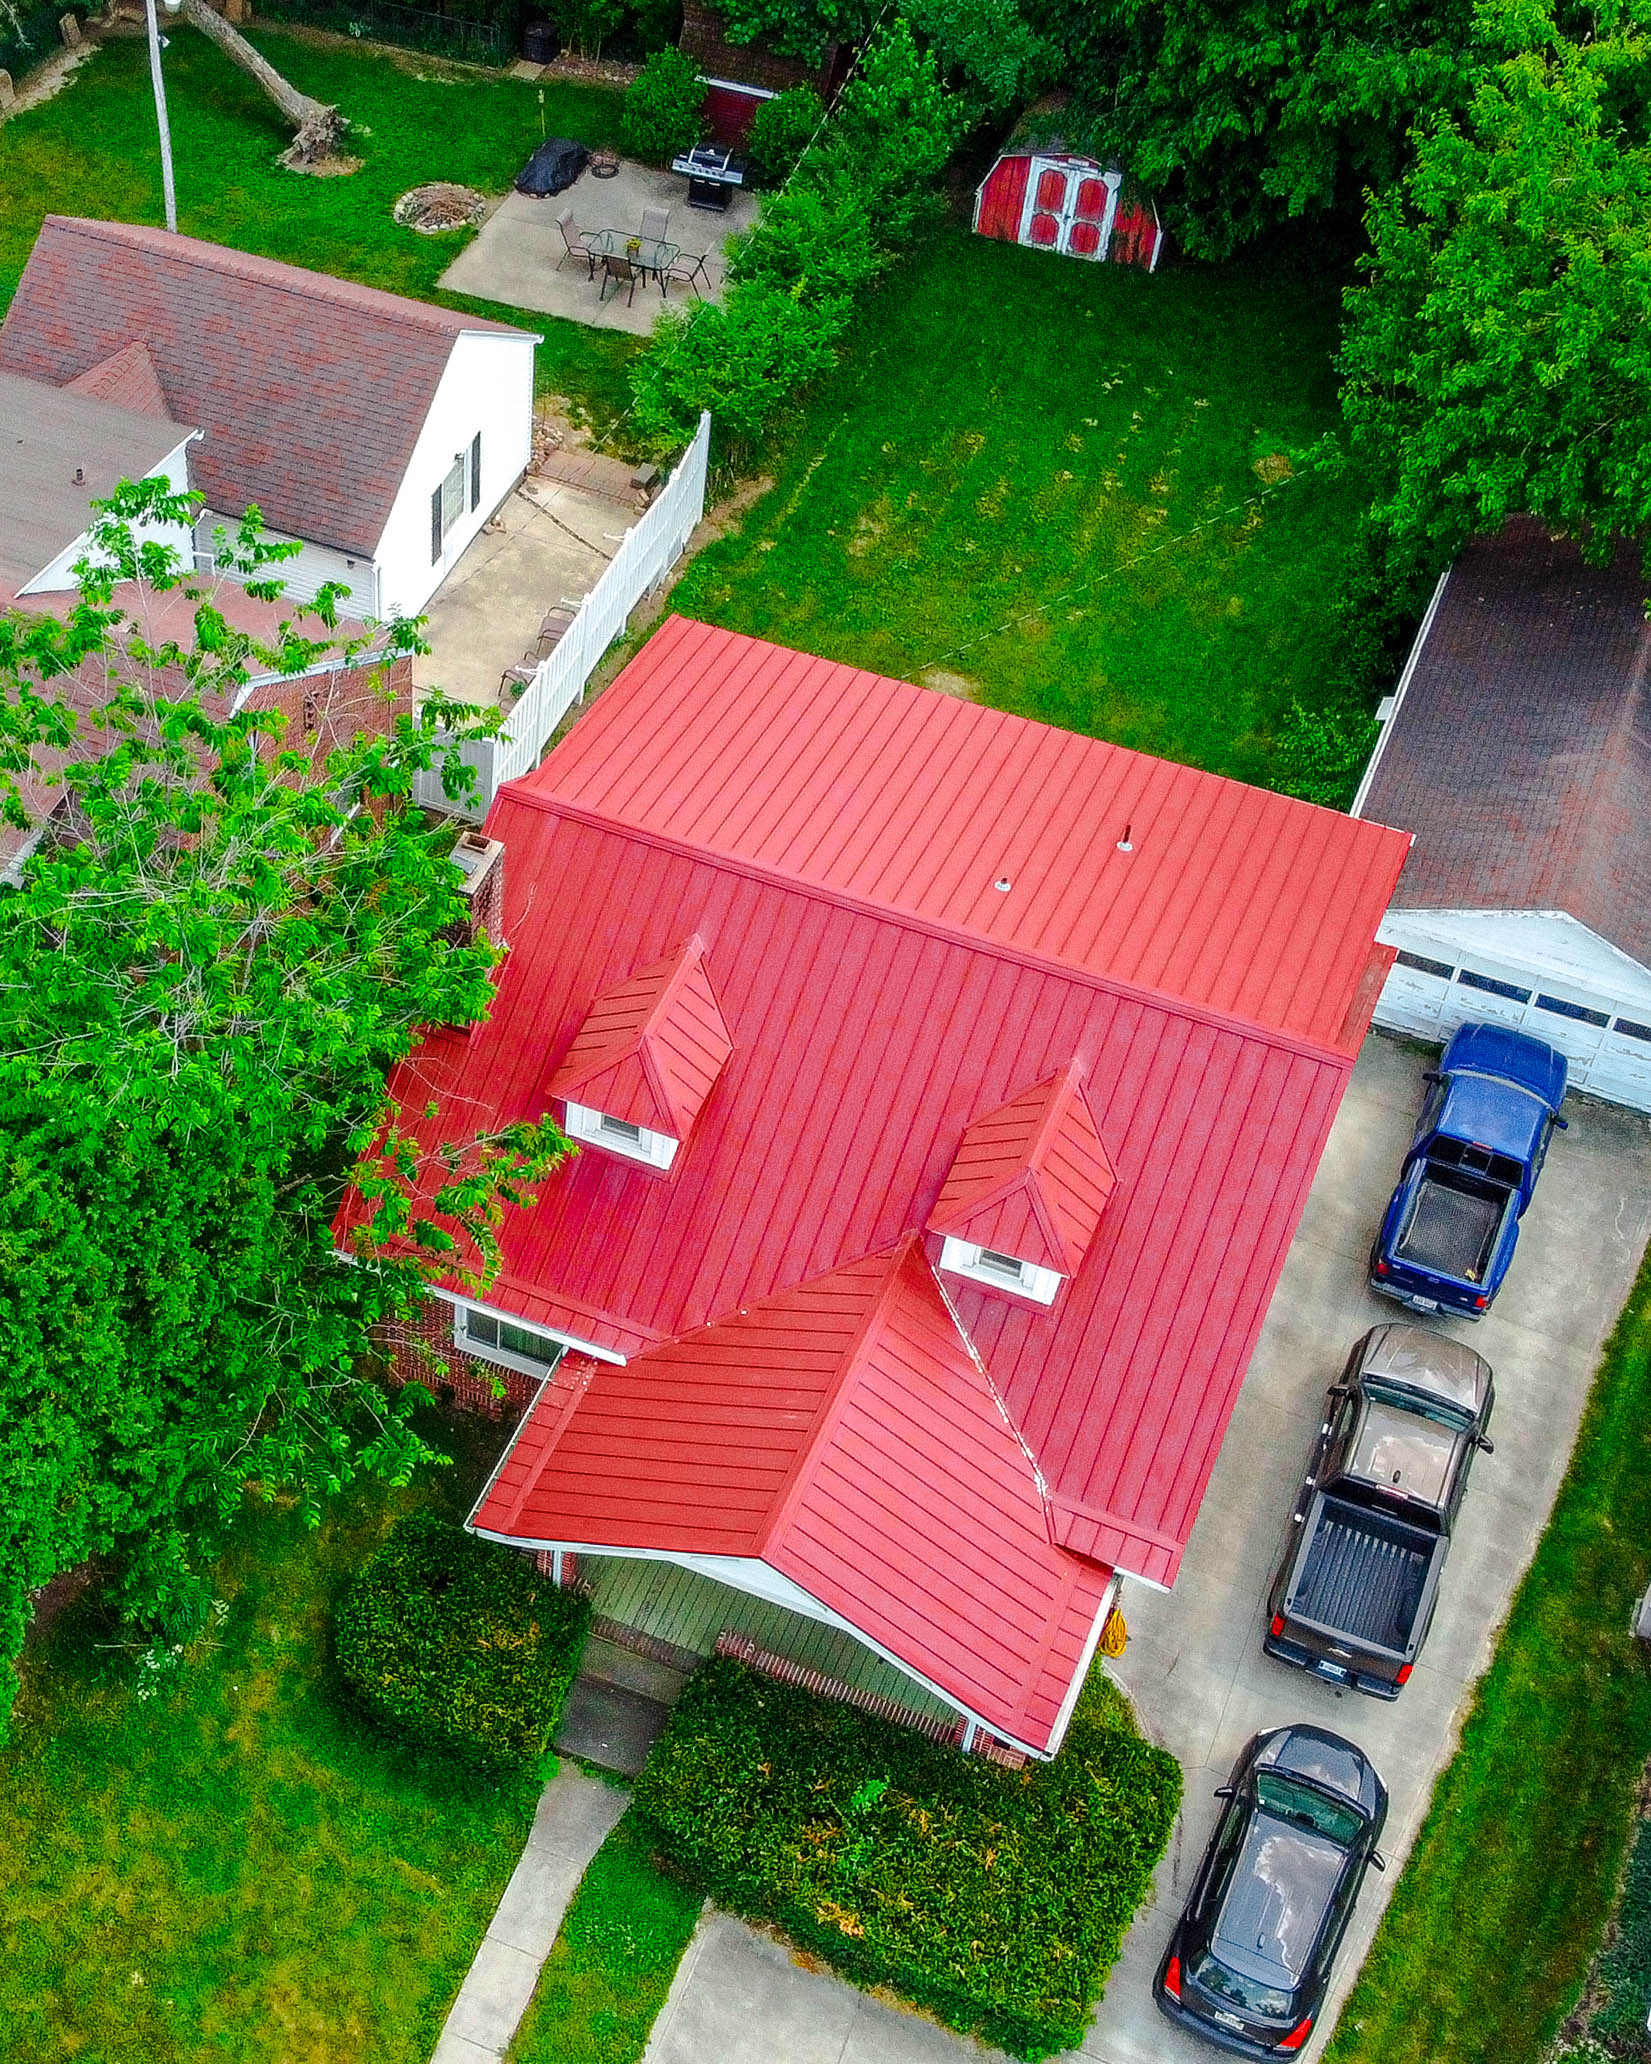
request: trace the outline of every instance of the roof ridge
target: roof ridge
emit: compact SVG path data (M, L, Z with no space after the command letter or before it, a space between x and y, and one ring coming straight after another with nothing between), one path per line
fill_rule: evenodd
M749 858L693 843L527 787L525 778L504 783L487 818L490 835L497 836L497 812L507 801L684 857L753 880L765 882L834 907L856 912L930 937L965 946L1011 964L1063 977L1121 1000L1145 1003L1191 1023L1249 1038L1264 1046L1350 1069L1356 1054L1296 1033L1216 1009L1170 991L1107 974L935 918L887 904Z
M466 333L538 335L515 326L448 310L442 306L286 261L189 236L167 235L163 244L153 241L164 234L149 226L102 219L50 214L42 222L42 235L49 228L131 250L154 251L171 262L232 276L304 298L360 310L365 302L381 310L387 318L455 337Z

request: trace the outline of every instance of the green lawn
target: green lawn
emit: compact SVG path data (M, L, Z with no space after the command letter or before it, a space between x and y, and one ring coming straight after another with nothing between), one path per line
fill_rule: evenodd
M14 1746L0 1756L0 2053L36 2064L75 2057L103 2064L342 2064L424 2064L525 1840L539 1781L481 1782L400 1752L369 1734L338 1702L328 1663L330 1602L399 1510L429 1495L454 1512L475 1487L500 1436L496 1427L439 1436L474 1451L425 1493L358 1492L337 1500L319 1532L269 1510L249 1514L214 1586L230 1610L181 1681L146 1701L137 1696L134 1659L95 1608L65 1618L28 1663Z
M619 1822L591 1863L568 1910L510 2054L510 2064L637 2064L702 1908L701 1896L657 1867L648 1829L632 1810Z
M1357 477L1296 476L1267 494L1255 463L1307 447L1334 427L1338 284L1257 262L1144 274L1119 267L1089 267L950 230L920 245L867 303L844 364L816 390L774 467L777 483L737 533L698 559L672 600L684 612L908 679L953 674L988 703L1247 779L1268 779L1279 720L1293 697L1315 706L1335 693L1340 640L1331 609L1364 497Z
M545 336L538 363L541 388L564 394L601 424L629 400L623 371L636 342L622 335L438 292L435 283L472 231L429 237L394 225L390 209L403 190L432 179L455 179L490 192L505 192L541 133L536 86L412 55L336 48L261 28L254 38L278 69L313 97L338 104L352 121L351 146L365 161L353 176L323 179L295 174L276 162L290 135L254 83L187 25L173 27L165 59L181 231L389 290L523 323ZM56 98L0 127L0 314L8 303L43 216L54 211L159 224L164 219L155 121L144 43L128 37L106 44ZM621 96L605 89L558 83L545 88L547 128L594 144L616 141Z
M1537 2064L1578 1992L1603 1927L1634 1818L1642 1768L1651 1750L1651 1673L1629 1634L1634 1605L1651 1578L1651 1268L1646 1266L1609 1345L1555 1511L1474 1702L1458 1752L1438 1784L1430 1812L1326 2057L1332 2064Z

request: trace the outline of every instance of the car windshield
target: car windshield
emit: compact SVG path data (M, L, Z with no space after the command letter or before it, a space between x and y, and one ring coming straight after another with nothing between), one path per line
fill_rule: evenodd
M1262 1808L1278 1817L1308 1827L1346 1848L1354 1846L1366 1825L1362 1817L1352 1806L1340 1804L1315 1788L1275 1772L1257 1773L1257 1796Z
M1247 1977L1224 1964L1212 1953L1207 1952L1196 1962L1191 1975L1205 1989L1257 2015L1284 2018L1291 2011L1292 1995L1288 1992Z
M1424 1418L1456 1432L1466 1432L1473 1423L1471 1414L1439 1398L1401 1384L1366 1377L1364 1387L1366 1395L1373 1399Z

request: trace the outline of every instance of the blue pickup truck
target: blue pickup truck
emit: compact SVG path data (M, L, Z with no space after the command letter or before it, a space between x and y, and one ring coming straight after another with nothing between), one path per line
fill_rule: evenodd
M1371 1286L1414 1310L1480 1317L1496 1296L1512 1259L1521 1218L1530 1200L1554 1130L1566 1123L1559 1114L1568 1076L1564 1057L1540 1040L1494 1026L1470 1023L1455 1031L1429 1084L1416 1131L1372 1252Z

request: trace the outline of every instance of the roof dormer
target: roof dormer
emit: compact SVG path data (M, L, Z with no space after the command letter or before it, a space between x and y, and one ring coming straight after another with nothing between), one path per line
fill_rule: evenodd
M1117 1179L1083 1090L1081 1070L1076 1062L969 1124L926 1227L943 1240L940 1268L990 1287L1049 1305L1081 1264Z
M596 998L549 1086L549 1096L564 1100L569 1136L649 1167L670 1169L733 1048L704 964L704 944L696 935L680 949Z

